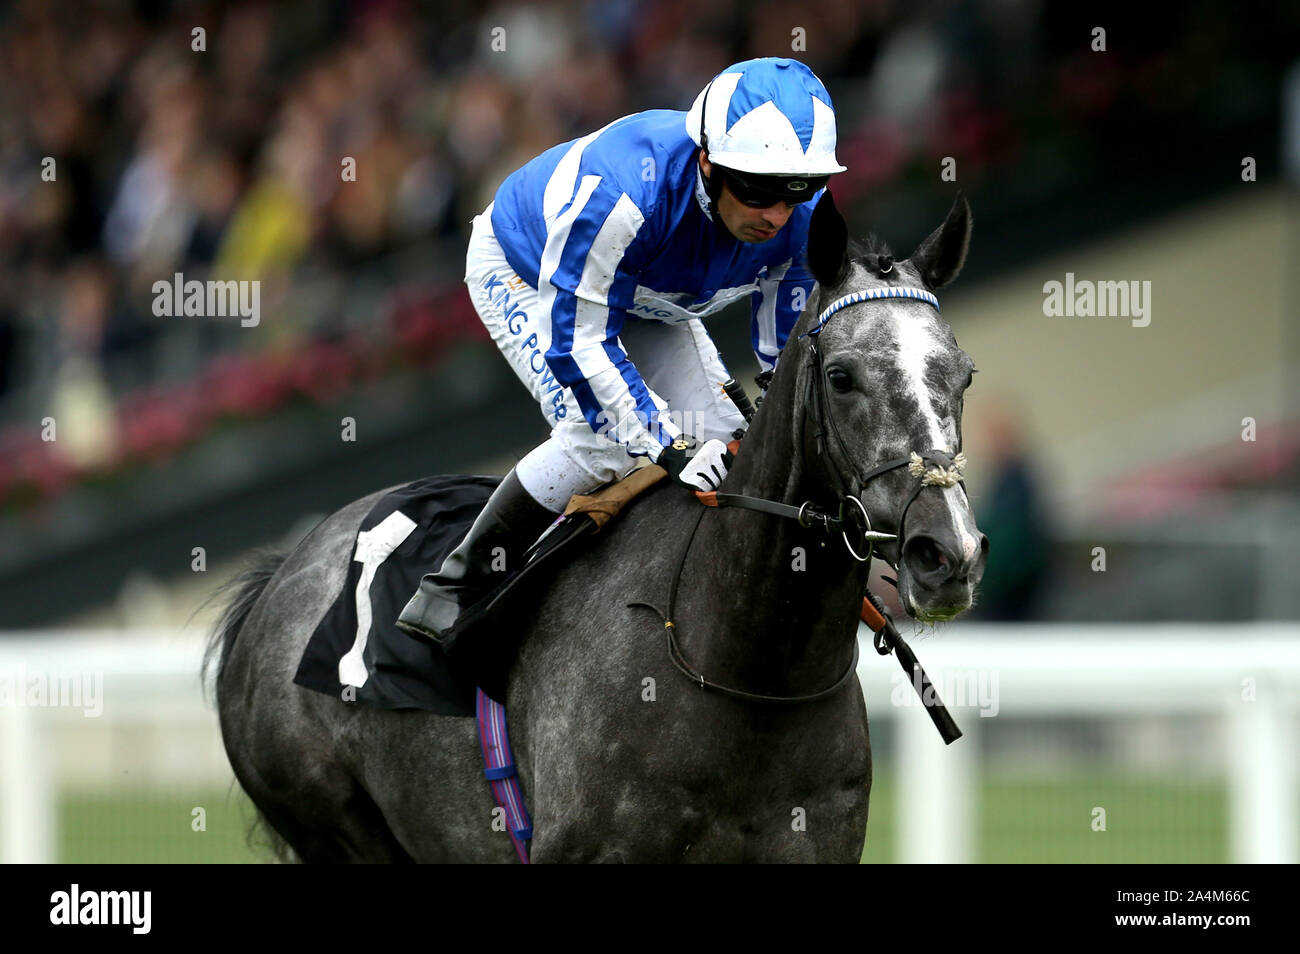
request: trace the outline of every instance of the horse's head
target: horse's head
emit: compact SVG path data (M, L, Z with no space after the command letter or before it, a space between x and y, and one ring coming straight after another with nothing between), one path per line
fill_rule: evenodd
M798 324L786 349L799 364L800 438L805 477L859 499L874 529L896 534L898 539L881 547L884 556L898 568L900 598L910 614L923 621L949 620L968 609L985 565L988 541L978 528L960 477L962 399L974 371L972 359L959 348L948 324L941 318L932 292L952 282L964 263L971 231L971 214L965 197L959 194L945 221L904 261L894 261L887 248L873 239L866 248L849 243L845 222L826 193L813 213L808 244L808 262L820 291Z

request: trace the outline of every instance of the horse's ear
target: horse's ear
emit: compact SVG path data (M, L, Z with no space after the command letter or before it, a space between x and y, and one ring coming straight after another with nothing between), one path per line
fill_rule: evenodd
M833 202L831 192L827 188L814 209L810 219L807 250L808 269L823 288L832 288L841 281L847 269L847 255L848 235L845 220Z
M955 201L943 224L925 239L910 258L929 287L939 289L953 281L962 269L967 255L973 222L969 205L963 191L958 191Z

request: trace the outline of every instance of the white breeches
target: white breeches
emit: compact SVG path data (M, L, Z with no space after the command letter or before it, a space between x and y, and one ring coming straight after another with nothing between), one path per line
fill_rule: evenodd
M552 426L551 437L523 458L515 470L522 484L538 502L560 513L574 493L585 493L627 474L638 462L617 439L617 425L599 434L585 419L573 393L555 380L543 358L552 341L550 317L541 313L538 293L512 270L491 228L491 206L473 220L465 278L472 302L492 338ZM628 318L618 340L651 391L657 406L679 429L703 441L716 438L726 442L746 422L721 388L728 375L715 346L698 318L677 324Z

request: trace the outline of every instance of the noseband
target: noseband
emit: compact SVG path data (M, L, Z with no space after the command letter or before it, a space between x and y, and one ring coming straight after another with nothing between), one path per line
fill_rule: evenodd
M962 472L966 463L965 455L936 449L880 462L860 473L830 410L822 355L817 343L818 336L835 313L849 306L872 300L909 299L924 301L940 311L937 298L926 289L910 286L888 286L856 292L837 299L819 314L817 326L799 337L808 341L809 361L809 379L806 406L812 410L817 453L819 457L826 453L826 434L828 430L838 448L838 452L853 471L848 482L834 465L828 467L837 495L841 502L841 520L846 527L851 523L858 528L867 547L866 556L860 556L849 542L847 532L844 537L849 553L860 562L870 562L875 541L885 538L897 538L900 560L903 548L904 523L908 510L925 486L948 487L958 483L965 489ZM897 533L893 535L874 533L861 496L870 480L905 466L913 477L920 478L902 507L896 523Z

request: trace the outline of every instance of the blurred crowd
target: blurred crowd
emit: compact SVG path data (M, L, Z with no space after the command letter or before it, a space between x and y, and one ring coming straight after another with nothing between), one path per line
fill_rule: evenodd
M665 0L438 5L435 11L411 3L21 3L0 15L0 447L0 496L17 481L50 492L82 471L112 466L134 451L173 447L234 406L271 407L305 361L317 368L321 350L342 345L330 365L336 372L362 351L401 346L414 338L474 332L457 306L411 308L411 288L454 288L461 274L462 234L506 174L541 151L628 112L655 106L684 108L719 67L748 56L793 52L818 69L845 106L864 97L882 36L901 21L900 3L694 4ZM895 66L878 72L885 109L858 130L844 123L845 191L892 176L924 129L925 106L938 91L945 58L923 32L902 31ZM187 279L260 279L266 321L250 332L229 321L156 317L151 288L179 272ZM37 424L48 417L63 424L58 442L37 443Z
M961 155L963 183L977 181L984 167L1013 161L1046 116L1077 133L1121 100L1155 110L1196 100L1195 71L1171 68L1168 56L1088 58L1088 37L1050 28L1058 12L1037 0L964 0L920 6L898 0L820 0L700 3L687 0L551 0L539 3L403 2L29 2L0 11L0 459L0 501L16 480L54 485L79 469L102 468L158 431L167 447L197 434L221 409L205 405L220 389L193 390L206 375L257 383L258 397L230 400L261 409L326 368L340 377L385 365L375 353L476 330L457 292L468 225L507 173L551 145L586 133L623 114L650 107L684 108L720 67L756 55L794 55L817 70L836 99L845 174L835 182L841 203L910 176L934 179L939 156ZM265 320L252 331L235 322L155 317L151 287L178 272L189 278L259 279ZM45 416L81 423L58 451L31 445ZM347 159L355 160L355 182L343 176Z

